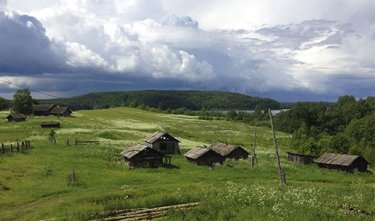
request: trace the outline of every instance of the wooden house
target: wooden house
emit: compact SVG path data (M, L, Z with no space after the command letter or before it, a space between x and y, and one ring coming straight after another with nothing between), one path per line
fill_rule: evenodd
M51 115L51 110L55 107L57 106L53 104L40 104L38 105L33 105L33 115L36 116L46 116Z
M317 163L319 167L333 169L340 170L348 172L351 172L355 170L362 171L362 172L367 170L368 163L369 162L362 157L363 156L357 155L338 154L334 153L325 153L314 162Z
M288 161L290 161L294 163L303 164L308 164L313 163L313 159L314 157L310 155L301 154L297 153L287 152L288 156Z
M206 147L195 147L189 151L184 155L189 162L194 164L201 165L211 166L216 163L222 163L223 161L223 157L219 154L211 149Z
M165 132L155 132L145 140L145 144L149 147L154 149L164 154L178 154L180 153L179 144L180 141L175 138L169 134Z
M139 144L137 144L132 146L121 152L121 154L129 167L134 168L132 167L137 167L154 168L163 166L163 160L164 154L160 153L160 152L145 145Z
M8 123L9 122L19 122L24 121L26 120L26 116L25 115L20 113L15 113L17 114L11 114L7 116Z
M234 160L243 159L247 159L249 154L246 150L244 150L241 146L237 145L230 144L217 142L211 145L210 148L221 155L224 159L236 159Z
M43 122L40 124L42 128L58 128L60 127L60 123L58 122L51 121L49 122Z
M72 110L68 107L62 107L56 106L58 107L53 107L51 111L50 110L50 114L58 117L66 117L71 116L72 112Z

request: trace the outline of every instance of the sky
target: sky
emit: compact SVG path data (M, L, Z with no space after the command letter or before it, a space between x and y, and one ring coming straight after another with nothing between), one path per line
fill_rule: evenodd
M45 94L31 93L36 98L50 98L47 94L57 97L67 97L93 92L139 90L143 89L216 90L236 92L256 96L273 98L279 101L334 101L341 95L352 95L361 99L375 94L375 0L313 0L309 1L291 0L149 0L0 0L0 96L11 99L17 87L3 82L10 82Z

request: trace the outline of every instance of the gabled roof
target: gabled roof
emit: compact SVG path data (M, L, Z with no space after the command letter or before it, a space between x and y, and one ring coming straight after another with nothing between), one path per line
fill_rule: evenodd
M63 114L66 112L64 111L69 111L71 112L70 108L66 107L52 107L54 108L50 111L52 115L53 114Z
M8 120L9 118L18 119L26 119L26 116L24 114L20 113L13 113L15 114L11 114L7 116Z
M141 144L137 144L135 145L134 145L122 151L121 154L122 155L129 159L133 157L139 153L149 147L146 146Z
M225 156L229 154L233 151L238 148L241 148L242 150L242 147L238 145L229 144L217 142L211 145L210 148L221 155L221 156Z
M192 159L197 159L205 154L210 151L212 151L211 149L204 147L196 147L192 149L186 153L185 154L184 156Z
M316 160L315 161L316 163L325 164L335 165L346 166L350 166L353 162L359 158L361 158L368 163L362 156L356 155L339 154L333 153L325 153Z
M172 141L170 140L179 142L179 140L178 140L169 134L165 132L156 132L154 133L145 140L145 142L153 144L151 143L153 143L160 139L163 140Z
M40 104L38 105L33 105L33 111L43 112L47 112L51 110L51 109L56 106L53 104Z

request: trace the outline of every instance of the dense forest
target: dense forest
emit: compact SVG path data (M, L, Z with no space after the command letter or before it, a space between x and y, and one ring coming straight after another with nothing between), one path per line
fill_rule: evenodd
M369 97L365 99L357 100L352 96L342 96L333 104L329 106L323 103L297 103L288 111L278 114L276 118L277 128L282 131L293 133L293 147L297 152L315 155L319 155L325 152L334 152L354 154L361 154L369 161L375 163L375 97Z
M184 108L191 110L245 110L254 109L257 105L261 108L265 108L280 109L280 104L276 101L268 98L252 97L247 95L235 93L215 91L178 91L172 90L168 91L160 90L145 90L143 91L109 92L93 93L85 95L68 98L45 100L39 101L42 103L53 103L63 105L69 105L73 110L84 109L98 109L111 107L126 106L134 107L143 106L160 109L162 110Z

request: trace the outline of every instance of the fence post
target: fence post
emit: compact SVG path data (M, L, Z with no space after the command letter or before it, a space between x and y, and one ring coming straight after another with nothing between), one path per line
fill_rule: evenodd
M16 147L17 152L19 152L20 146L18 141L17 140Z
M75 145L79 144L78 143L78 141L76 137L75 139Z
M66 140L66 145L69 146L70 144L69 143L69 139Z
M10 152L13 152L13 146L14 145L10 144Z
M3 153L5 153L4 144L5 143L1 143L2 154Z

